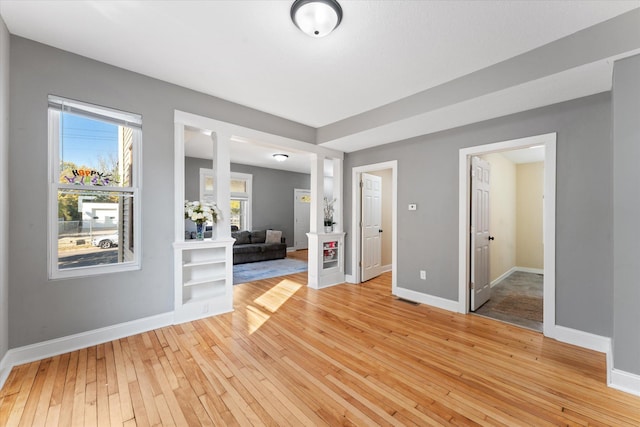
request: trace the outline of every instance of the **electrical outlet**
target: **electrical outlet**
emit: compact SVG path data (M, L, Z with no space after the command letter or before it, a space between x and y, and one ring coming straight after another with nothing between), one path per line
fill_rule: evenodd
M202 306L202 314L205 314L209 312L209 305L208 303L204 303Z
M420 279L422 280L426 280L426 270L420 270Z

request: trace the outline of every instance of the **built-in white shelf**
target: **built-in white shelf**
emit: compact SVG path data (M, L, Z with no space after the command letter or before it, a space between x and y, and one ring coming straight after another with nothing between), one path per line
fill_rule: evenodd
M208 261L192 262L187 262L183 264L183 267L187 268L192 267L204 266L209 265L219 264L223 264L227 261L224 259L217 259Z
M214 282L225 281L226 276L222 275L220 276L213 276L201 279L194 280L190 280L183 283L183 286L187 287L210 283L213 284Z
M232 247L234 239L174 242L174 259L175 303L174 311L175 323L180 323L227 312L232 311L233 307L232 258Z
M309 256L308 285L313 288L318 289L342 283L345 281L344 264L344 232L332 232L330 233L308 233L309 241Z

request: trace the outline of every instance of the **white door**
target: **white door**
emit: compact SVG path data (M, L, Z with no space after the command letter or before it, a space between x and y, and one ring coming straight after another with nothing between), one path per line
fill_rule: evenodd
M381 274L381 234L383 231L381 227L382 193L382 178L371 174L362 173L361 178L361 191L362 209L361 220L362 228L361 232L362 240L362 249L361 253L362 281L366 281Z
M307 234L310 230L310 210L311 194L310 190L300 189L294 189L294 199L295 197L294 206L294 246L295 250L308 249L308 239Z
M472 157L471 174L471 222L470 226L471 238L471 281L470 285L471 297L471 311L476 310L490 299L491 291L489 269L489 244L490 240L489 225L490 168L490 164L476 156Z

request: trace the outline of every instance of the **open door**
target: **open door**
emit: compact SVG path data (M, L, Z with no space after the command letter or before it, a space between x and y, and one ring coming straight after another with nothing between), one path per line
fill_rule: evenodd
M382 209L382 178L378 176L365 173L361 173L362 210L362 216L361 220L362 228L362 281L367 281L381 274L382 273L381 234L383 231L381 227Z
M494 239L489 235L489 208L490 186L490 164L474 155L471 160L471 209L470 218L471 248L470 283L471 303L470 310L475 311L490 299L491 293L489 267L489 242Z

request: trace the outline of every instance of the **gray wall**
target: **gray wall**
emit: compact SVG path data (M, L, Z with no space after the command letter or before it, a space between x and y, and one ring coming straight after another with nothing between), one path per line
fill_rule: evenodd
M9 347L13 348L171 311L173 307L172 263L173 219L174 108L299 140L313 142L316 133L312 128L248 108L95 61L15 36L11 36L11 83L9 173L9 220L12 225L9 232L9 297ZM141 114L143 118L143 176L140 206L142 210L142 269L138 271L53 281L47 279L47 94L53 94Z
M200 196L199 180L200 180L199 170L202 168L208 169L212 169L214 161L205 159L189 157L185 157L185 199L190 201L199 200Z
M458 157L460 148L508 140L557 131L556 270L556 324L603 336L612 337L612 243L611 148L611 98L609 92L588 97L370 149L348 154L345 159L345 200L351 200L351 171L353 167L398 159L398 286L451 300L458 301ZM346 252L347 274L352 271L349 245ZM427 269L427 282L419 279L419 269ZM407 211L407 203L418 203L418 211ZM345 218L351 217L351 204L345 204ZM352 231L347 223L347 233Z
M9 278L8 273L8 220L9 216L8 197L9 192L8 179L9 117L9 52L10 46L9 41L10 37L4 22L0 16L0 237L0 361L4 356L9 348L8 303Z
M294 246L294 188L310 189L310 175L274 169L237 164L231 164L231 171L252 174L253 176L253 191L252 225L254 230L270 229L281 230L289 248Z
M289 248L294 246L294 188L310 189L310 175L288 171L231 163L231 172L253 174L253 187L252 224L254 230L270 229L281 230ZM187 157L185 161L185 196L187 200L197 200L199 196L199 168L211 168L211 160Z
M640 375L640 308L640 237L638 231L638 220L640 216L640 170L638 166L640 155L640 54L614 63L613 96L613 195L614 217L614 289L613 347L614 365L617 369Z

